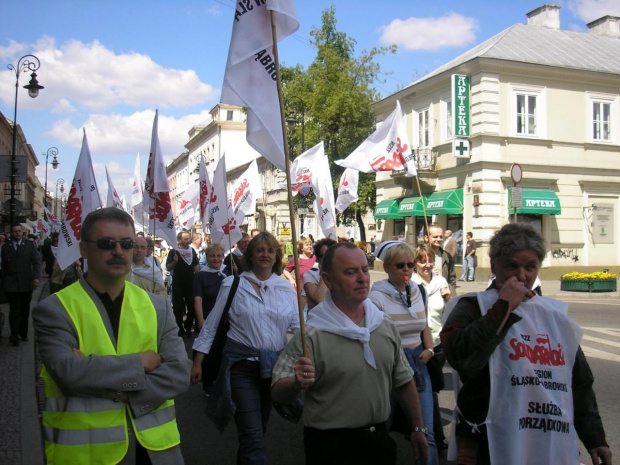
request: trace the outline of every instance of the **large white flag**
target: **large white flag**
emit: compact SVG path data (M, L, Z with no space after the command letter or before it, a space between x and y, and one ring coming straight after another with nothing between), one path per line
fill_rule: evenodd
M61 222L48 208L44 206L44 210L46 215L46 217L51 226L53 230L58 231L60 231L61 226Z
M205 233L208 231L209 223L209 206L212 187L210 182L204 159L201 155L199 165L199 207L197 212L199 220L202 224L202 228Z
M86 135L84 130L82 146L72 184L67 201L65 214L60 228L60 232L57 258L59 265L63 270L82 256L79 247L82 223L88 213L102 207L101 198L99 194L93 170L91 156Z
M49 237L51 233L51 228L49 223L48 223L43 219L38 219L38 230L42 233L43 237Z
M133 209L139 206L143 202L144 182L140 170L140 158L138 153L136 157L134 168L134 176L132 184L132 189L131 204Z
M246 171L242 175L237 178L232 186L232 207L235 218L239 224L242 224L245 216L252 215L256 212L256 200L262 197L262 188L260 184L258 170L256 160L253 160Z
M120 209L124 211L122 199L119 196L117 191L114 186L108 170L106 165L105 169L108 185L108 189L106 207L114 207Z
M225 156L221 156L213 176L213 188L209 208L210 212L211 236L213 244L219 241L226 251L242 237L240 225L235 218L232 206L232 201L228 198L227 191L227 186Z
M145 182L144 199L143 205L146 212L148 212L150 225L154 225L153 231L154 235L158 236L165 240L169 244L177 244L174 215L173 215L169 192L170 191L164 162L158 135L158 111L156 111L153 126L150 153L147 172L147 178Z
M316 196L315 201L315 209L323 235L328 238L336 239L335 223L334 192L328 158L324 152L323 143L322 141L315 147L319 147L317 160L313 170L315 174L312 178L312 187Z
M200 190L199 192L200 184L198 183L192 183L180 196L179 200L177 200L178 204L177 210L178 212L178 220L182 229L191 229L195 221L195 214L196 210L199 206L199 198Z
M248 144L278 168L285 171L285 162L280 107L277 93L275 64L273 56L273 43L270 10L274 11L276 34L278 41L296 32L299 26L292 0L268 0L264 2L252 2L252 8L241 7L236 9L231 40L221 96L221 102L247 107L247 131L246 136Z
M335 163L346 168L350 168L367 173L382 171L394 171L405 170L405 177L414 177L417 173L414 158L404 124L402 112L399 101L397 101L395 110L388 116L378 129L374 132L344 160L336 160Z
M354 202L358 201L358 189L359 171L349 168L347 168L341 177L338 190L338 197L336 201L336 209L342 213Z

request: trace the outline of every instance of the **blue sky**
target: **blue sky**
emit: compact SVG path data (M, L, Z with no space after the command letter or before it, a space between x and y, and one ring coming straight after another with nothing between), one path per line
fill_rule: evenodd
M13 119L15 74L5 68L26 54L35 54L42 62L37 78L45 88L37 99L30 99L21 87L29 82L29 74L21 74L17 120L40 160L37 176L43 183L45 175L44 153L50 146L59 148L60 169L48 171L48 189L53 190L58 177L71 183L80 149L82 128L86 129L100 192L107 195L106 164L118 191L129 196L136 154L140 153L143 176L146 168L154 110L160 111L159 134L165 159L169 162L183 151L191 127L207 120L208 112L219 100L236 3L232 0L175 1L113 0L52 1L32 0L25 9L23 2L0 0L0 13L4 19L0 36L0 110L8 119ZM311 27L320 26L322 12L331 4L335 4L338 29L357 41L356 52L397 42L398 54L379 58L386 82L376 86L383 96L389 95L515 23L526 23L526 13L545 3L541 0L487 0L453 1L385 0L381 2L367 0L299 1L295 3L300 24L299 32L279 44L280 61L282 65L310 64L316 54L309 42ZM563 0L555 3L561 6L561 29L586 31L585 24L606 14L620 15L620 2L616 0Z

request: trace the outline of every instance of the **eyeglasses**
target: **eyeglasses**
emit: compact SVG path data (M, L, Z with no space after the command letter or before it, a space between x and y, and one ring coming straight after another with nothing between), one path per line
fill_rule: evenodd
M103 250L113 250L116 246L117 242L123 250L130 250L134 248L135 242L132 238L124 238L119 240L115 240L111 238L102 238L94 241L88 240L83 240L83 242L91 243L95 243L98 249Z
M408 262L406 263L398 263L392 265L399 269L403 269L406 265L409 269L413 269L414 267L414 263L412 262Z

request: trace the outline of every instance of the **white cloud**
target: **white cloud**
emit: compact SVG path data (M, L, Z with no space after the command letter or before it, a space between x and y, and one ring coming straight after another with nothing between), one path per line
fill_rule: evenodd
M75 126L70 120L66 119L56 122L46 134L55 138L63 143L77 148L81 147L82 135L82 128L85 128L93 161L103 162L97 156L115 156L122 155L135 158L136 153L149 153L154 113L151 109L126 115L116 113L104 114L92 114L79 126ZM186 115L181 118L175 118L166 116L165 112L160 112L158 125L160 142L165 157L175 158L185 150L184 146L188 141L188 132L192 126L199 124L209 118L209 112L205 110L197 114Z
M201 82L194 69L182 70L166 68L153 61L148 55L132 52L118 54L96 41L88 44L75 40L68 41L58 47L53 38L44 37L35 44L33 53L39 58L42 64L39 74L39 82L46 87L39 98L52 107L59 101L64 100L71 105L89 111L104 111L120 105L132 107L187 108L205 103L218 95L211 85ZM8 48L15 50L18 46L12 42Z
M216 3L215 3L207 9L207 14L211 16L219 16L223 14L223 12L220 5Z
M476 42L476 32L479 28L476 18L470 18L451 12L445 16L438 18L433 17L427 18L421 18L411 17L405 20L395 19L390 24L379 29L382 33L379 40L384 44L396 44L407 51L420 50L427 50L436 51L444 48L461 47Z
M575 15L586 23L593 21L607 15L620 16L620 2L617 0L571 0L567 3L569 8Z
M50 111L53 114L69 114L74 113L78 110L66 99L62 98L55 103Z

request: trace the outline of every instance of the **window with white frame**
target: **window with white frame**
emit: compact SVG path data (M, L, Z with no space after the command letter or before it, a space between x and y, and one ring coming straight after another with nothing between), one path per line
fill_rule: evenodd
M430 146L430 122L429 108L425 108L417 111L418 115L418 132L417 130L418 138L418 148L426 148Z
M517 136L534 137L546 137L545 116L545 93L543 87L520 85L517 86L511 85L511 116L510 120L511 128L510 133Z
M444 101L444 109L445 107L444 116L444 128L445 140L452 140L454 135L453 132L453 127L452 104L452 100L453 99L449 98Z
M537 95L528 93L516 93L516 105L517 109L516 118L516 133L520 135L537 135Z
M611 102L596 100L592 102L592 139L595 141L604 141L606 142L611 141Z
M586 111L586 139L591 142L604 143L617 143L618 139L618 132L617 128L619 119L617 114L620 107L620 95L585 92L587 96Z

